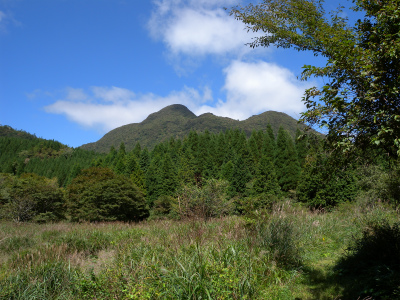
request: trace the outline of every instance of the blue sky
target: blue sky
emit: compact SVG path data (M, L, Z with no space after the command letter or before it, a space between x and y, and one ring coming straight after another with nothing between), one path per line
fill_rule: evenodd
M223 8L241 4L241 0L23 0L0 0L0 124L28 131L46 139L54 139L73 147L96 141L110 130L126 124L141 122L148 115L168 105L177 103L185 105L197 115L207 112L222 116L243 120L268 110L282 111L298 119L304 109L301 98L305 89L316 83L297 80L303 64L320 64L324 61L309 54L280 49L250 48L244 44L250 42L255 34L245 30L242 23L233 19Z

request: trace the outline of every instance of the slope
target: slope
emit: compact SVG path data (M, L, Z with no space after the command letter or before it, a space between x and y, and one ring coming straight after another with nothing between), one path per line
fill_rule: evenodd
M211 133L216 133L225 131L229 129L242 129L248 137L253 130L264 130L269 123L276 134L280 126L287 130L294 137L297 128L304 129L304 125L299 124L295 119L281 112L270 111L257 115L251 117L244 121L240 121L224 117L220 117L207 113L197 116L184 106L178 104L174 104L166 107L159 111L150 115L142 123L134 123L122 126L111 131L106 134L97 142L82 145L80 148L87 150L93 150L99 152L108 152L111 146L118 147L123 141L127 150L131 150L139 142L141 146L151 148L157 143L162 142L171 138L183 138L188 135L191 130L199 132L203 132L207 130Z

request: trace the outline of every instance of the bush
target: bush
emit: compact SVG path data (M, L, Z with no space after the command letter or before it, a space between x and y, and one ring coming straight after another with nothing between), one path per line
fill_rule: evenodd
M331 157L322 153L310 158L303 168L297 190L297 197L299 201L304 203L308 206L314 208L325 208L330 209L342 203L354 200L357 194L356 173L354 167L348 163L345 168L340 169L336 166L344 165L340 161L341 158Z
M363 236L357 239L348 247L346 256L341 260L337 266L337 270L343 277L345 289L345 295L355 299L360 296L367 297L372 297L375 299L399 299L400 295L400 222L391 225L385 221L371 223L363 232Z
M218 217L230 214L234 209L234 202L227 198L228 181L211 179L206 181L202 188L192 185L186 185L179 190L177 194L177 198L173 204L172 208L173 212L182 218L190 218L197 217L207 219L213 217Z
M270 213L275 203L279 202L279 197L275 195L268 194L262 193L263 194L252 196L244 197L239 200L239 209L246 217L253 218L253 216L257 215L261 212L267 214L265 213Z
M148 209L143 194L131 180L126 176L114 174L111 169L105 168L94 167L80 171L80 175L75 178L68 187L67 192L67 207L72 221L137 221L148 217Z
M288 269L296 268L301 265L301 250L298 246L298 236L292 221L289 218L282 217L274 218L268 222L265 220L261 220L252 226L250 228L254 236L256 244L261 248L267 250L270 254L272 258L280 267Z
M34 220L40 222L56 221L63 218L64 193L62 189L58 187L57 179L50 179L34 174L24 174L19 178L14 176L2 175L0 182L0 216L6 219L10 219L18 222Z
M360 174L360 178L358 182L358 185L361 192L359 198L362 198L366 199L367 204L372 205L378 201L392 203L390 204L398 205L400 202L400 171L399 166L390 171L386 170L379 166L372 165L365 167L359 168L358 173Z
M165 195L160 195L154 203L153 207L150 212L150 216L149 219L161 219L169 217L173 217L172 210L172 206L174 201L175 201L173 197Z

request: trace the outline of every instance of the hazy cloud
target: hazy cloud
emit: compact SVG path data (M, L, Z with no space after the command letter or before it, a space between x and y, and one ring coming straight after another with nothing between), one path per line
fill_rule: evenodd
M36 98L40 93L41 95L41 90L39 89L35 89L35 90L29 93L26 93L26 96L29 97L27 98L31 100Z
M110 88L100 87L92 87L92 91L95 97L98 98L102 99L109 102L116 103L130 101L135 99L135 93L127 89L115 87Z
M7 14L5 12L1 11L0 12L0 32L5 32L6 30L6 28L9 22L9 18Z
M66 99L73 101L80 101L87 100L88 96L86 94L83 89L78 89L69 87L67 88L66 89Z
M0 33L7 33L8 31L8 27L11 25L17 26L21 26L21 23L14 18L12 12L8 11L7 12L0 10Z
M5 21L6 17L6 14L4 12L0 11L0 23Z

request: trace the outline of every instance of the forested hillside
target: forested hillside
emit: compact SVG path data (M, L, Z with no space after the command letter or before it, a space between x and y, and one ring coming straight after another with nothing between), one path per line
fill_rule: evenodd
M5 205L12 203L12 187L23 174L33 173L55 181L59 187L66 188L67 192L64 205L69 208L69 217L90 220L99 218L101 213L92 214L98 204L92 203L93 207L85 207L91 198L85 195L89 187L85 188L85 184L76 191L77 180L81 182L99 182L95 192L104 188L102 181L112 180L114 186L124 186L123 182L130 182L136 191L132 197L145 203L147 208L141 208L150 212L152 216L188 216L197 213L202 201L217 201L208 207L211 211L201 213L209 216L237 213L243 213L259 208L269 208L278 198L291 197L312 207L332 208L338 204L355 199L358 189L360 162L347 163L345 169L339 169L334 166L342 157L332 157L322 150L323 139L316 135L305 135L298 129L295 139L282 127L275 133L269 124L264 130L253 131L248 139L245 132L238 129L213 134L208 131L201 133L191 131L188 136L182 139L171 138L149 150L137 143L131 151L126 150L125 144L121 143L118 148L112 146L109 152L105 154L79 149L72 149L58 142L39 139L26 139L11 137L0 137L0 172L10 174L14 179L2 186L3 194L9 194L2 200ZM119 192L114 190L112 200L105 200L104 195L98 195L104 205L111 205L107 201L113 202L124 201L115 198ZM128 218L112 214L104 219L124 219ZM76 193L81 194L83 198L74 198ZM89 210L82 215L80 209ZM380 164L384 168L384 158ZM184 201L185 211L181 210Z
M9 126L5 125L0 125L0 137L17 137L25 139L34 139L38 138L34 135L22 130L16 130L13 128Z
M207 113L197 116L184 106L175 104L167 107L159 111L148 116L143 122L125 125L115 129L106 134L98 142L82 145L81 148L87 150L94 150L98 152L107 152L111 146L118 147L121 142L125 144L127 151L132 150L138 141L144 147L153 148L157 143L165 141L172 137L182 139L190 133L190 131L203 132L207 130L211 133L218 133L223 132L229 129L238 129L243 131L248 139L253 130L264 130L269 123L276 134L281 126L288 131L293 138L297 129L304 129L304 125L299 124L295 119L283 113L272 111L265 112L259 115L253 116L244 121L240 121L224 117L220 117Z
M81 168L89 167L92 160L102 155L93 152L76 149L71 148L56 141L43 139L24 133L22 137L13 135L0 137L0 173L10 173L18 176L24 173L35 173L50 178L56 178L60 186L64 186L70 182L76 175ZM26 135L30 138L25 138Z

